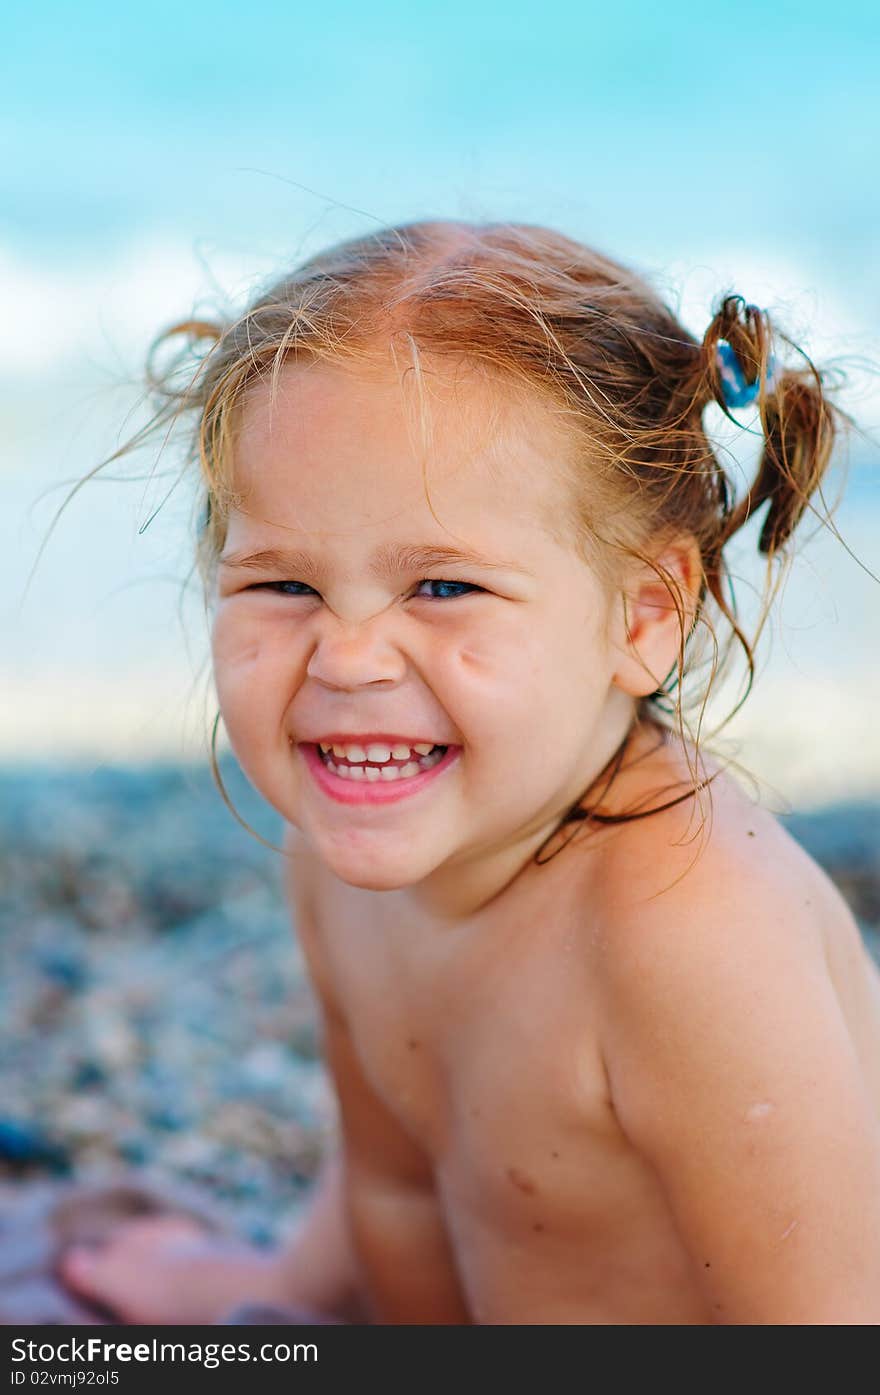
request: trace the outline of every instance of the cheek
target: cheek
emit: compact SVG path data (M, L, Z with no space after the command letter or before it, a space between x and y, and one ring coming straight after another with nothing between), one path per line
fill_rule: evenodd
M458 684L490 706L514 712L535 703L570 703L572 693L578 692L584 685L596 687L605 671L604 650L595 621L585 617L570 616L562 624L557 614L536 614L506 629L489 634L476 632L462 637L450 652L450 664L454 668Z
M476 624L449 637L443 652L443 668L460 695L481 708L490 708L498 702L508 701L517 682L534 672L540 664L540 655L527 629L520 623L491 626Z
M453 715L460 721L462 731L470 732L476 747L490 752L515 750L518 769L552 775L582 743L585 730L590 730L610 684L605 652L595 617L573 614L561 625L557 615L533 616L527 625L519 624L506 634L472 635L450 651L451 688L460 707Z
M212 668L220 706L227 726L244 724L249 714L265 713L266 705L278 700L288 678L284 672L293 656L291 650L272 643L272 633L263 626L248 622L246 617L230 609L218 613L211 631Z
M235 676L253 668L259 660L262 647L259 633L238 618L234 612L221 609L216 616L211 631L211 649L213 670L218 686L228 679L234 681Z

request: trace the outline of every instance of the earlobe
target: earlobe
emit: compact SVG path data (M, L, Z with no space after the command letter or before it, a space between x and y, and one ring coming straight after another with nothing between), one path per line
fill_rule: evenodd
M682 639L686 640L696 620L702 575L698 544L692 539L669 547L653 559L657 571L648 563L641 563L619 596L615 628L615 646L619 659L612 681L628 695L644 697L658 690L679 659Z

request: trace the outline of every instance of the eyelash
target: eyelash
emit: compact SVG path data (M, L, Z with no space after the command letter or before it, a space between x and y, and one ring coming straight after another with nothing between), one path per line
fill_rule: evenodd
M299 592L288 592L281 589L287 586L305 586L306 590L318 594L304 583L293 581L281 581L259 583L248 589L259 590L269 590L281 595L297 597L305 593ZM416 590L423 585L466 587L470 589L463 594L478 593L484 589L472 583L426 578L417 583ZM422 597L422 599L438 599L448 600L464 598L461 596L445 597Z

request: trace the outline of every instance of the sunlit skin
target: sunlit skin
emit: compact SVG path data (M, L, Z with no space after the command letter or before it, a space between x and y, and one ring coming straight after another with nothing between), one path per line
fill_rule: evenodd
M297 1239L274 1255L217 1245L184 1225L146 1221L129 1224L100 1255L68 1257L66 1279L134 1321L215 1321L237 1301L266 1299L383 1323L745 1323L880 1322L880 981L839 892L785 831L710 760L712 810L702 838L693 797L647 820L589 829L543 867L532 856L631 731L625 766L604 809L660 804L692 781L682 748L647 723L631 727L638 698L656 689L678 654L678 616L651 573L633 564L615 591L573 547L563 462L574 448L551 404L470 372L424 363L429 432L421 436L412 380L381 359L370 369L287 367L272 408L266 383L252 393L241 417L235 465L240 504L231 514L218 573L212 640L218 694L229 738L248 777L286 820L287 889L324 1022L327 1060L341 1105L341 1149L329 1160ZM383 732L459 747L458 759L415 795L383 806L337 804L313 779L301 744L335 732ZM467 548L490 562L372 571L376 556L422 546ZM700 588L693 540L665 539L662 560L692 599ZM300 553L297 565L242 562L267 549Z

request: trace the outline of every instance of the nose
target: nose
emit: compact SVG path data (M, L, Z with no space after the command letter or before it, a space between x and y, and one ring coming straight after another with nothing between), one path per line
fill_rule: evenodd
M362 622L329 621L318 637L307 665L307 675L328 688L351 690L377 683L397 684L405 677L407 666L406 658L398 646L391 641L387 627L387 616L384 626L379 615Z

